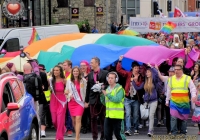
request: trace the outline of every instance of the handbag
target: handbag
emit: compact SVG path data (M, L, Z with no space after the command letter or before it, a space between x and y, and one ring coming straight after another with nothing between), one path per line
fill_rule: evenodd
M147 103L145 105L145 103L140 105L140 109L141 117L142 120L146 120L149 116L149 107L148 103L149 103L150 94L149 94Z

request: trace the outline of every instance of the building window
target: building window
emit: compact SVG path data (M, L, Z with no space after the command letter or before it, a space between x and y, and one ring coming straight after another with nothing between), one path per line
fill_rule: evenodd
M136 13L135 9L127 9L127 19L129 24L129 21L130 17L136 17Z
M126 14L126 7L127 9L126 4L126 0L122 0L122 5L121 6L122 10L121 8L123 14Z
M136 14L140 14L140 0L137 0L136 3Z
M122 7L122 13L126 14L128 18L128 9L136 9L135 10L134 14L133 15L133 10L132 11L132 15L136 16L136 14L140 14L140 0L122 0L121 6L122 4L121 9ZM129 10L129 14L130 12L132 10Z
M127 8L135 8L135 1L137 0L127 0Z
M57 2L58 6L56 7L60 8L64 8L68 7L68 0L57 0Z

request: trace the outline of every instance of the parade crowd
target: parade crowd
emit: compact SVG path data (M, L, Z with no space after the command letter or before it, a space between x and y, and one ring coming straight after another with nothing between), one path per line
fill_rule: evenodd
M174 136L180 134L187 135L187 122L189 117L192 113L192 119L194 126L199 127L199 136L200 134L200 62L195 62L192 68L186 68L188 53L193 49L199 52L200 42L200 33L173 33L168 36L156 33L149 33L139 35L171 49L185 49L185 58L173 58L173 65L169 65L167 60L160 65L142 64L142 65L135 61L132 62L130 71L124 70L122 66L123 60L123 55L119 56L119 60L113 64L103 69L100 68L100 58L94 56L90 61L82 60L79 66L73 66L73 62L69 60L59 63L51 70L47 72L44 65L39 63L36 59L32 59L27 52L25 55L29 59L23 67L23 72L17 71L14 63L8 63L0 69L0 74L8 72L13 72L24 82L27 92L33 96L35 103L35 108L39 115L41 123L41 137L46 137L46 127L54 127L56 130L56 140L64 140L64 135L71 137L75 134L75 140L80 140L80 133L84 134L91 130L93 140L98 140L98 125L101 125L100 140L112 140L114 134L117 140L124 140L129 136L133 135L138 135L144 126L149 128L147 134L150 137L156 134L154 131L154 121L157 117L156 127L166 125L166 134Z

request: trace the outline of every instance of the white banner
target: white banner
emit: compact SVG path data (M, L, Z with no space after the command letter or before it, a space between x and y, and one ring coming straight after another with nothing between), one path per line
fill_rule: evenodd
M144 18L134 17L130 17L130 19L129 28L138 32L144 33L151 32L159 32L160 30L166 22L170 21L176 23L177 25L177 27L171 32L199 32L200 30L200 17L189 17L171 18Z

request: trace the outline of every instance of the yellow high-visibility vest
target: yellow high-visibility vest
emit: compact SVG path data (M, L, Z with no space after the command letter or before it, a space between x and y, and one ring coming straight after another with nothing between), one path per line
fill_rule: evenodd
M51 92L50 89L46 91L44 91L45 97L48 103L49 100L50 101ZM48 81L51 77L49 76L47 77Z
M109 118L120 119L124 119L124 96L121 102L120 103L116 103L112 102L106 97L105 97L106 113L106 117ZM123 93L125 97L125 92L123 88L121 87L123 86L120 86L112 90L111 95L115 96L118 91L122 89L123 89ZM108 92L108 89L105 91Z
M181 78L182 79L177 80L175 75L170 78L168 83L171 89L171 95L170 104L170 108L176 111L180 114L189 115L190 111L189 96L189 90L188 90L190 79L191 81L191 77L184 74ZM173 117L173 115L176 116L176 114L171 114ZM186 118L189 116L185 116Z

